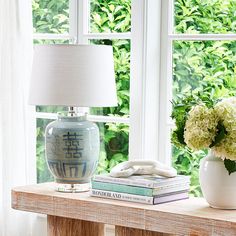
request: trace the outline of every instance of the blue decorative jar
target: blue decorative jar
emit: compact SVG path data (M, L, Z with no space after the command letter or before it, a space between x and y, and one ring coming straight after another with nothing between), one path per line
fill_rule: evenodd
M66 184L80 184L89 183L91 178L95 171L98 163L99 155L99 130L96 124L87 120L85 116L59 116L57 120L49 124L46 128L46 158L48 166L55 179L56 182Z

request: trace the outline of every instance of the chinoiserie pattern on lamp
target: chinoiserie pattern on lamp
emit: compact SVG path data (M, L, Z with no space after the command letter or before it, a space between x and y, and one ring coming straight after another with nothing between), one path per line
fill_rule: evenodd
M46 129L46 144L47 162L50 169L55 178L56 182L61 183L76 184L80 184L89 182L90 177L94 174L98 161L99 153L99 131L97 125L87 120L85 116L80 116L76 117L59 117L59 119L49 124Z

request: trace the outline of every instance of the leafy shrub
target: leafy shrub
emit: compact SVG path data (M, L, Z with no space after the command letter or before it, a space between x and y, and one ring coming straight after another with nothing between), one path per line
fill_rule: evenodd
M91 22L90 20L91 25L90 30L91 28L91 32L95 33L100 32L106 33L113 32L126 32L130 31L131 25L131 0L106 0L108 1L100 0L91 0Z
M33 20L33 22L34 32L41 33L58 33L62 34L67 32L68 34L69 30L69 0L32 0Z

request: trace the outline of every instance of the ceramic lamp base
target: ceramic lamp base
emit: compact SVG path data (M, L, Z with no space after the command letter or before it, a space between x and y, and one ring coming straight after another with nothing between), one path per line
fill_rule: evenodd
M70 193L74 193L85 192L90 190L90 183L80 184L58 184L60 183L56 184L55 190L59 192Z
M46 160L49 168L57 183L57 191L64 192L79 192L88 191L88 183L90 183L91 178L95 172L98 163L100 142L99 137L99 130L96 124L87 120L85 116L59 116L57 120L50 123L46 128Z

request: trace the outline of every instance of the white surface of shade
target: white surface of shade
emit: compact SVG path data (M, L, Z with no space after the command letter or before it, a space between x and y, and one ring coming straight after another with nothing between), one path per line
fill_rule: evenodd
M69 106L92 107L96 107L117 106L117 101L114 71L114 66L112 48L111 46L99 45L37 45L35 47L30 88L29 103L33 105L62 105Z

